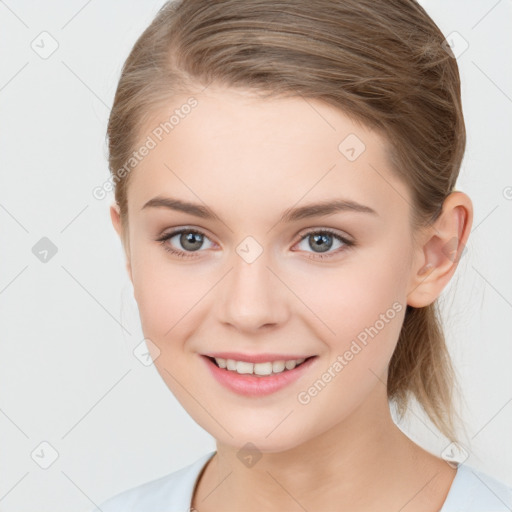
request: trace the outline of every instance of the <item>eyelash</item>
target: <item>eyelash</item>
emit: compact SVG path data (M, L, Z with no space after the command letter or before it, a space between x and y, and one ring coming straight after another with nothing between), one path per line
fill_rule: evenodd
M315 230L311 230L302 235L298 243L302 242L304 239L313 234L328 234L332 236L343 243L344 247L328 254L312 253L315 256L310 256L310 259L320 259L320 260L329 258L351 247L355 246L355 242L343 237L327 227L323 229ZM189 228L183 228L161 236L161 237L155 240L161 244L166 251L180 258L186 258L195 257L194 252L201 252L197 251L189 252L176 250L169 246L166 242L170 239L179 234L186 233L191 233L200 235L207 238L205 234L197 230Z

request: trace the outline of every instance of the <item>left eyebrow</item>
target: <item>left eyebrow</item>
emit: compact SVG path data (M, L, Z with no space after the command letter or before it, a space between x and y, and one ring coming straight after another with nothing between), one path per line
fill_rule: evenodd
M333 213L340 212L350 211L354 212L367 213L378 216L378 214L374 209L351 200L334 200L313 204L309 204L301 207L285 210L279 222L291 222L313 217L321 216L325 216Z
M286 209L278 222L278 223L289 222L293 222L308 218L315 217L326 216L338 212L344 212L349 211L363 213L367 213L378 216L378 214L374 209L351 200L334 200L317 203L308 204L300 207ZM220 219L212 210L202 205L165 197L158 196L145 203L142 209L154 207L158 208L161 207L186 213L205 219Z

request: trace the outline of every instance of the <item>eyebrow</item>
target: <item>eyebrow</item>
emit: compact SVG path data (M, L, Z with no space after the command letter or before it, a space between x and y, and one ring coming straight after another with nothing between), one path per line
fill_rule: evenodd
M347 211L373 214L374 215L379 215L374 209L351 200L333 200L286 209L278 223L287 222L292 222L308 218L320 216L325 216L334 213ZM151 199L145 203L141 210L148 208L163 208L186 213L204 219L220 219L213 211L203 205L188 202L173 198L157 196Z

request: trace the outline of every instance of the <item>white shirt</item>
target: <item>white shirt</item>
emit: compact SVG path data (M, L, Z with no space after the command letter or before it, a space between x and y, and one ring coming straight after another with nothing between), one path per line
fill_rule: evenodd
M114 496L99 505L99 509L103 512L190 512L193 492L200 473L208 461L217 452L213 451L203 456L191 464L179 470L160 478L129 489ZM464 464L458 464L457 472L442 508L439 512L512 512L512 488L484 473Z

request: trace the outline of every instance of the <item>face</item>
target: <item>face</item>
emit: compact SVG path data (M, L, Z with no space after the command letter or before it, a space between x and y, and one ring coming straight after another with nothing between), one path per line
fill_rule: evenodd
M143 330L160 376L193 419L219 441L236 447L252 441L263 453L293 448L344 422L378 390L381 395L388 365L404 318L413 255L409 190L393 173L387 158L385 141L375 133L352 121L340 111L315 100L298 98L260 99L246 91L211 87L193 96L197 102L166 134L157 128L172 112L186 104L188 96L176 97L168 108L156 114L142 132L141 141L150 136L156 143L133 171L128 191L128 263ZM218 368L204 355L235 352L239 359L265 354L262 360L309 358L303 365L271 377L241 375L225 382L214 375L233 371ZM271 392L261 393L265 381L280 384ZM337 201L338 209L307 208ZM177 208L177 201L197 205L196 209ZM280 383L287 372L294 377Z

